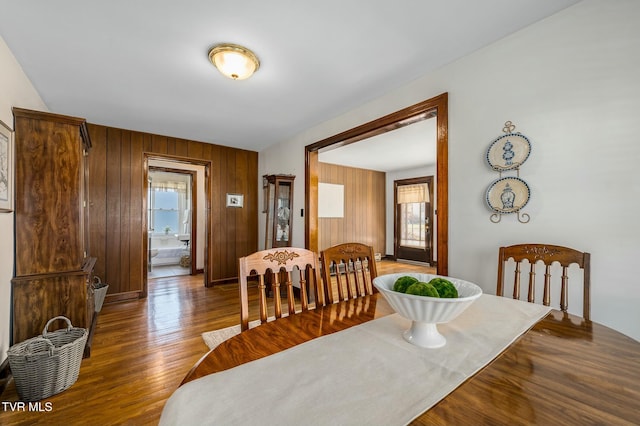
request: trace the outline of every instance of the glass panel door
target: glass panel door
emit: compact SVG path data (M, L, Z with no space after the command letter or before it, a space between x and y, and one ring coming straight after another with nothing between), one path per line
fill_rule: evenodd
M431 225L433 212L432 207L432 176L394 181L395 192L394 197L396 203L395 222L395 258L428 263L432 263L432 240Z

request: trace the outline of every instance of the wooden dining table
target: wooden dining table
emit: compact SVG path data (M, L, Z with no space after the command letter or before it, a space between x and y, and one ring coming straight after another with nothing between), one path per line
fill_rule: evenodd
M640 425L640 342L610 328L567 313L552 310L511 344L491 362L430 408L413 420L412 424L420 425L539 424L585 425L594 424L619 425ZM183 384L204 376L232 368L285 350L318 337L334 333L395 313L380 293L376 294L315 309L263 324L226 340L201 358L183 380Z

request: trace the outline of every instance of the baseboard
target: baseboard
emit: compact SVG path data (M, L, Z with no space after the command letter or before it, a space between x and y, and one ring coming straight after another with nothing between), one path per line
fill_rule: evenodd
M399 263L404 263L419 266L425 266L429 267L430 266L435 266L427 262L423 262L410 260L404 259L397 259L398 264Z
M11 371L9 365L9 361L7 357L0 365L0 395L2 395L5 390L12 379Z
M437 267L437 261L427 262L421 262L413 261L402 259L397 258L393 255L386 255L382 257L382 260L386 260L399 262L402 263L402 262L410 264L423 265L434 267Z
M230 277L232 278L227 278L212 280L205 284L205 287L209 288L214 287L214 285L218 284L237 283L238 281L238 277Z
M108 294L106 295L104 303L107 304L125 301L129 301L139 299L143 297L142 292L138 291L132 291L130 292L125 292L113 294Z

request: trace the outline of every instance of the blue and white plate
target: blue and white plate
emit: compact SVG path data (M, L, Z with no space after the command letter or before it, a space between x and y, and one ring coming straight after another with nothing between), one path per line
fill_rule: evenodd
M486 158L488 164L494 171L502 171L518 169L529 157L531 150L531 144L528 138L520 133L516 132L503 135L494 140L487 151Z
M529 187L525 181L517 177L504 177L496 180L490 185L486 193L486 201L488 206L493 212L503 214L519 212L528 202L530 197L530 191Z

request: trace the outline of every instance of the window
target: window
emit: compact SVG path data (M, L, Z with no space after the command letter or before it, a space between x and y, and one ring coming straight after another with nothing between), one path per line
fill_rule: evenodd
M174 232L178 232L180 220L179 215L179 194L176 192L170 192L158 191L156 188L153 195L154 203L154 207L152 210L152 222L156 231Z
M426 218L426 207L425 203L404 203L400 205L401 219L401 245L409 247L413 247L426 248L426 230L424 225Z
M150 230L155 234L172 234L189 233L191 229L186 229L189 219L191 179L190 175L186 174L163 172L150 172L149 195L149 224Z

